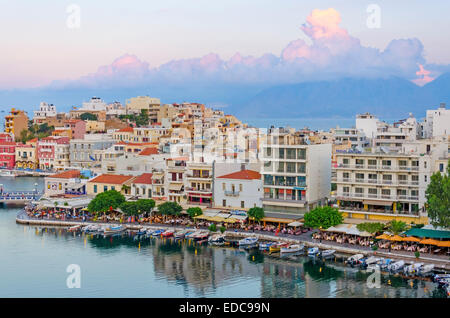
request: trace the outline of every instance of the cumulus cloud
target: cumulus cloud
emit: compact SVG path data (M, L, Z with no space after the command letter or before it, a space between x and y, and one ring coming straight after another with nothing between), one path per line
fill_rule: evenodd
M342 18L337 10L331 8L324 10L314 9L299 29L312 41L309 45L303 39L292 40L281 52L279 56L269 53L258 57L242 55L238 52L228 60L224 60L217 54L211 53L198 58L174 60L157 67L150 68L148 63L140 60L135 56L127 54L116 59L112 64L100 67L96 72L80 78L76 83L94 86L132 85L157 83L176 84L182 83L186 84L213 83L253 84L257 83L274 84L295 83L305 81L350 77L382 77L397 76L411 80L418 85L422 85L432 80L439 72L439 66L433 65L431 72L424 69L427 67L422 43L416 38L392 40L384 50L362 46L359 39L352 36L340 26Z

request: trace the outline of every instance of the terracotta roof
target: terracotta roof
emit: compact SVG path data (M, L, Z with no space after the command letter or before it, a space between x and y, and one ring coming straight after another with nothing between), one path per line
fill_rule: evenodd
M128 181L135 177L131 176L121 175L109 174L103 174L89 181L91 183L97 183L116 184L123 184Z
M147 156L151 155L158 154L158 149L154 147L148 147L146 148L139 153L139 155Z
M126 128L119 129L118 132L131 132L131 134L134 130L133 127L124 127Z
M145 173L139 176L134 180L133 179L133 183L140 184L152 184L152 173Z
M80 171L78 170L68 170L70 171L65 171L61 173L60 173L55 174L47 177L51 178L57 178L64 179L79 178L80 176Z
M242 170L237 172L236 172L218 177L218 178L235 179L248 180L257 179L261 179L261 175L259 172L251 170Z

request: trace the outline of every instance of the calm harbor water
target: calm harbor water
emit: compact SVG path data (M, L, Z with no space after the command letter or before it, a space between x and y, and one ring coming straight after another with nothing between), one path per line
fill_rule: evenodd
M149 239L138 241L127 235L107 238L70 233L60 228L42 228L15 224L15 218L20 207L9 206L0 208L0 297L446 297L432 282L415 279L407 279L397 276L381 275L381 288L369 288L366 283L369 273L344 266L339 259L324 262L301 256L282 259L278 256L269 256L256 251L248 253L237 249L196 246L187 242L175 242L171 240ZM0 178L0 183L4 185L6 191L17 190L33 190L36 181L42 189L43 179L27 178ZM67 288L66 281L69 274L65 271L69 264L78 264L81 268L81 288Z

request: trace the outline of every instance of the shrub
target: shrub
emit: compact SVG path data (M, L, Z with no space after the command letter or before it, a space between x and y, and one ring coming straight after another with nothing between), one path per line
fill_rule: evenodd
M210 230L208 231L215 232L217 231L216 223L215 225L214 223L210 225L208 229Z
M223 233L226 231L226 227L222 225L220 228L220 232Z

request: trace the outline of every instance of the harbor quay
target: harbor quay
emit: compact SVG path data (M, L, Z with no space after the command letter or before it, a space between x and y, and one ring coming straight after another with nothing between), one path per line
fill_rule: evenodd
M324 250L335 250L336 254L345 257L356 254L361 254L367 257L373 256L389 258L395 260L400 260L404 261L406 265L415 263L419 261L425 264L433 264L436 272L446 272L450 271L450 260L446 257L421 256L419 259L410 253L395 252L379 250L375 251L367 247L355 246L347 246L344 244L338 244L334 242L322 242L311 238L313 231L305 233L298 237L293 235L283 234L266 233L255 231L235 230L226 230L221 234L237 241L243 238L256 238L260 241L265 242L275 242L286 245L301 244L307 248L314 247ZM91 225L96 225L105 228L111 227L115 225L121 225L130 231L137 231L155 229L160 229L176 231L189 230L208 230L208 227L192 226L177 226L162 223L144 224L110 222L74 221L50 220L30 218L24 211L20 211L16 218L16 223L24 225L48 227L63 227L67 228L72 227L85 227ZM209 235L215 235L215 232L210 232Z

